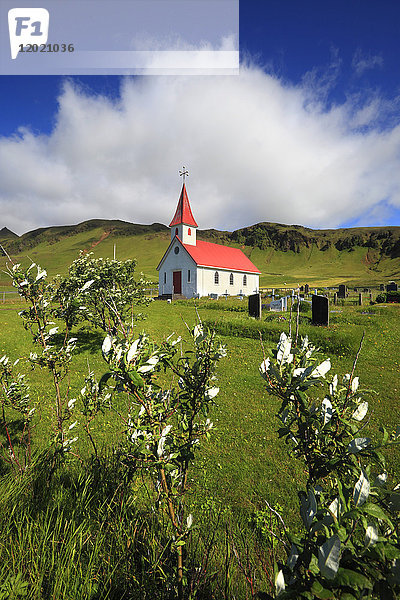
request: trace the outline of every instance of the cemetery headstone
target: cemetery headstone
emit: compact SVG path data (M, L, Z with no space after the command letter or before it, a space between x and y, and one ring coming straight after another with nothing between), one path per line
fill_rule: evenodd
M309 292L309 285L307 284L305 284L304 289L305 294L308 294Z
M335 292L333 296L333 300L335 305L337 304L337 293Z
M281 297L280 299L271 301L269 307L271 311L283 311L284 309L283 300Z
M249 296L248 303L248 310L249 316L255 317L256 319L260 319L262 310L261 305L261 294L257 293L259 294L254 294Z
M329 301L327 297L318 295L312 295L312 325L318 325L329 326Z
M339 285L337 296L339 298L345 298L347 290L345 285Z
M359 293L359 297L358 302L359 306L362 306L363 301L363 297L362 293Z
M398 291L398 286L395 282L391 281L386 287L386 291Z
M304 292L304 286L301 286L300 288L300 292Z

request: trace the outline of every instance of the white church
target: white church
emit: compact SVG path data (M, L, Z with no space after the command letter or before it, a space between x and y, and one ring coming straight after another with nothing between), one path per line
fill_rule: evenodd
M223 295L250 295L258 292L260 271L245 255L240 249L197 240L196 233L198 226L193 216L183 177L183 185L175 214L169 226L171 230L171 242L157 268L159 272L159 295L165 297L179 295L189 298L212 295L213 297ZM183 175L187 174L184 170Z

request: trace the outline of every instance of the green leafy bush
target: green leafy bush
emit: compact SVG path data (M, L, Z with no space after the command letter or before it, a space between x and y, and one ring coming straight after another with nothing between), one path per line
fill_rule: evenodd
M368 412L368 391L360 389L359 378L354 376L358 353L351 373L344 376L341 382L336 375L327 381L326 376L331 367L330 359L320 361L315 348L304 337L300 345L292 345L292 340L282 333L277 348L272 357L264 358L260 368L267 390L282 400L278 415L282 425L278 432L285 441L292 455L303 462L307 476L306 489L300 493L300 513L304 528L297 536L285 531L290 547L286 564L276 567L275 596L282 599L330 599L395 598L400 589L400 550L399 527L400 494L398 485L390 485L382 448L400 443L400 426L391 435L382 427L380 441L375 441L365 435L363 422ZM311 401L307 393L311 387L321 388L323 401Z

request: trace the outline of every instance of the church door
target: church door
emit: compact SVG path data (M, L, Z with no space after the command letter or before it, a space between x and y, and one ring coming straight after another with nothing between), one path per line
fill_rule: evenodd
M180 271L174 271L173 274L173 293L176 294L181 294L182 292L182 272Z

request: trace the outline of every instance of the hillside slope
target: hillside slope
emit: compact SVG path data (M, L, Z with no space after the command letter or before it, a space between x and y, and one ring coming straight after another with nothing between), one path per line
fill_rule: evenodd
M400 279L400 227L352 228L348 229L314 230L300 226L269 223L260 223L232 232L212 230L199 230L197 236L201 239L241 248L262 272L261 284L267 286L293 285L306 282L317 285L358 284L362 283L373 285L391 279ZM156 267L168 245L170 238L169 228L159 223L140 225L117 220L105 220L95 219L72 226L41 228L18 237L10 232L11 236L0 237L0 241L14 260L22 261L30 259L38 262L52 274L65 272L69 263L77 256L80 250L92 251L95 256L113 256L115 246L117 259L137 258L139 268L149 279L157 280ZM0 275L0 285L6 286L5 277ZM4 257L0 262L4 266Z

